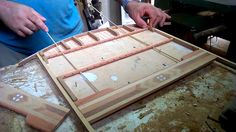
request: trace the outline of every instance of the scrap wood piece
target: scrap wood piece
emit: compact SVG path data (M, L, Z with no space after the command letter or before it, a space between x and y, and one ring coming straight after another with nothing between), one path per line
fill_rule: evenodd
M134 50L128 53L122 54L118 56L102 61L94 64L92 64L88 66L81 68L77 70L72 71L63 75L62 78L67 78L72 76L78 74L94 69L100 67L114 62L117 61L121 60L139 53L149 50L161 45L171 42L174 39L170 38L169 39L162 41L158 43L147 46L146 47Z
M26 93L22 91L0 82L0 105L14 111L23 115L26 116L26 123L31 126L37 129L44 131L54 131L63 120L65 118L69 111L69 109L65 108L65 107L53 104L48 102L44 100Z
M182 78L203 67L216 59L217 57L213 55L204 52L194 56L190 59L184 60L164 70L158 72L154 74L139 81L121 88L101 97L86 104L80 106L79 108L88 120L90 123L95 122L100 119L136 101L139 99L144 97L170 84Z

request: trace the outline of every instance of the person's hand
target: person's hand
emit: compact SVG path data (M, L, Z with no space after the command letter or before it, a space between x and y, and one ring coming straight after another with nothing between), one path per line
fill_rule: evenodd
M126 9L129 15L135 22L138 26L144 28L148 26L152 27L156 27L158 24L160 27L164 26L166 19L170 19L171 17L163 11L161 9L157 8L150 4L146 3L139 3L135 1L130 1L126 7ZM149 22L148 24L141 18L144 17L144 16L149 18Z
M27 35L31 35L38 30L41 29L47 32L48 32L48 28L45 24L46 19L38 13L33 9L27 6L13 2L9 1L4 1L0 2L0 18L4 23L7 26L17 34L22 37L26 37Z

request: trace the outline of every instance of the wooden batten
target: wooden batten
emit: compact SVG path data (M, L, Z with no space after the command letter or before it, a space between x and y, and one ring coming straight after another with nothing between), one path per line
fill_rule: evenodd
M81 40L76 37L72 37L71 39L77 44L80 46L84 45L84 44Z
M107 31L111 33L112 35L117 36L120 34L111 28L107 28Z
M61 41L60 44L61 46L62 44L63 48L67 49L65 50L71 49L70 45L69 47L68 44L67 45L65 41Z
M100 40L96 35L91 32L88 32L88 35L96 41L100 41Z
M112 63L116 61L118 61L134 55L140 53L154 48L161 45L171 42L174 39L168 39L166 40L152 45L146 46L146 47L134 50L128 53L123 54L109 59L105 60L104 61L93 64L90 65L79 69L75 71L70 72L63 75L62 78L64 78L64 79L74 75L82 73L99 67Z
M131 32L135 31L136 30L132 28L125 25L123 25L123 28L128 31Z
M67 85L63 79L64 78L59 77L57 78L60 83L64 88L70 96L73 101L76 101L77 99L77 98L73 93L69 87Z
M44 61L44 62L48 64L48 60L46 56L45 58L45 55L43 51L39 52L39 54L42 58Z

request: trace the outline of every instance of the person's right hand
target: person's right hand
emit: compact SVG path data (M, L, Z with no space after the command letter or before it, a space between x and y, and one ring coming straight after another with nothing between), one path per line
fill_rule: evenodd
M47 32L48 32L48 28L45 24L46 19L38 13L33 9L27 6L13 2L9 1L4 1L0 2L0 18L4 23L7 26L17 34L22 37L26 37L27 35L31 35L38 30L41 29Z

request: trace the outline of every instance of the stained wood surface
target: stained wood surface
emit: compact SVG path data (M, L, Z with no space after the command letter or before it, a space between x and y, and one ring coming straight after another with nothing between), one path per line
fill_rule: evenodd
M70 110L66 108L65 107L53 104L46 101L37 97L35 97L22 91L15 88L13 88L0 82L0 105L14 111L23 115L26 116L26 123L31 126L37 129L44 131L53 131L63 120Z

